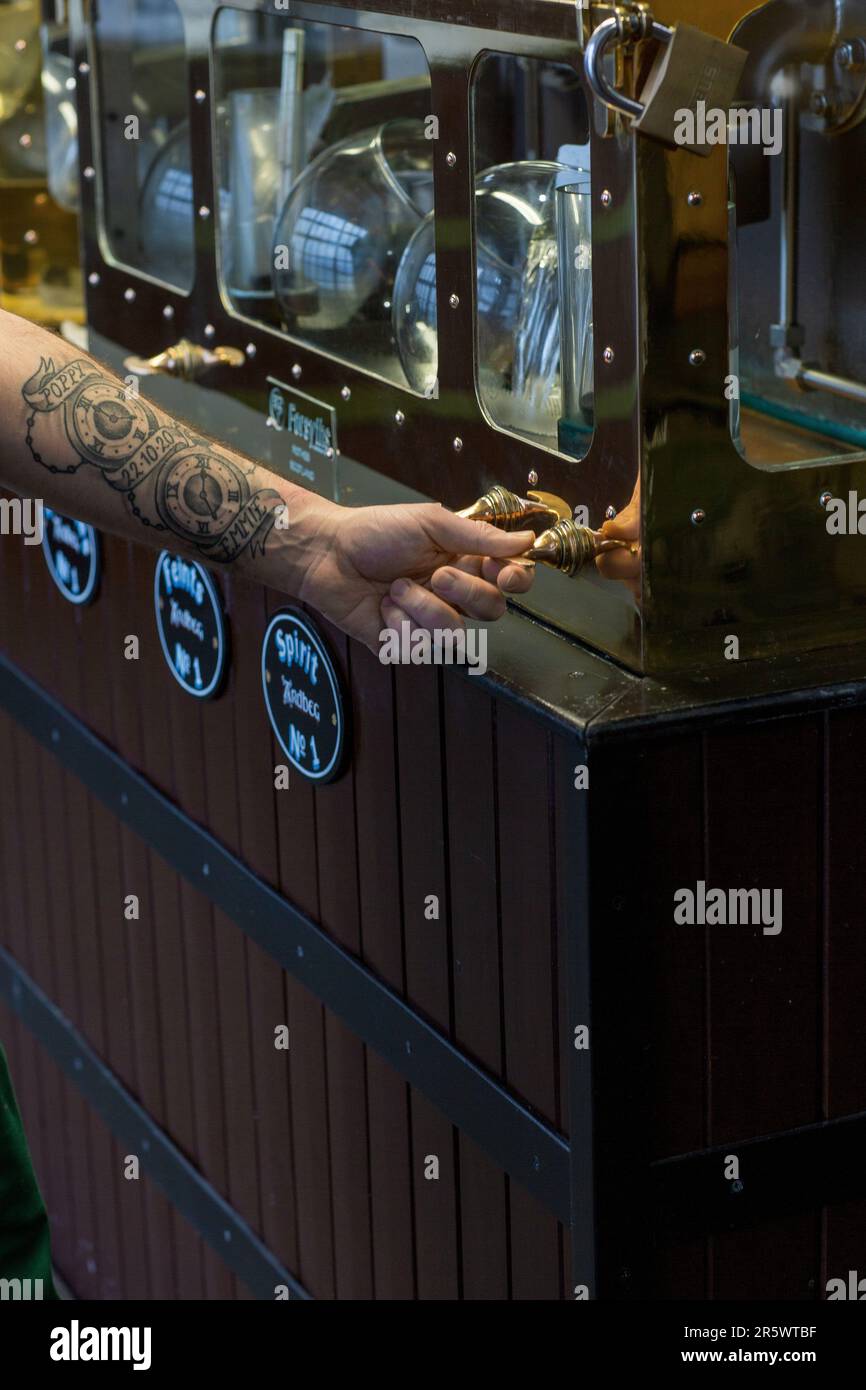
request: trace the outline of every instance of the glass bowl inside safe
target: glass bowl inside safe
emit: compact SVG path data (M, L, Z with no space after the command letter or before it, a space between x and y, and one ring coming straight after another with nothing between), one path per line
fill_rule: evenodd
M343 356L351 340L351 357L361 365L404 385L406 380L395 353L392 323L393 279L409 239L428 216L432 222L433 185L431 141L425 137L423 121L398 118L337 142L318 156L294 183L276 224L273 248L273 287L286 330L337 356Z
M578 173L553 161L517 161L486 169L475 178L475 214L478 389L483 406L494 423L556 448L562 414L559 259L557 245L557 181ZM438 394L438 369L435 247L433 220L427 217L414 234L405 251L397 273L393 305L394 330L402 365L412 387L428 395ZM585 341L582 345L591 361L591 346ZM587 229L586 264L590 255Z

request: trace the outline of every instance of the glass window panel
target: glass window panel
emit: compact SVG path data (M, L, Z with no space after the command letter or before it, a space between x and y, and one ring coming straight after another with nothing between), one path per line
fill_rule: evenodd
M218 12L213 34L218 101L220 209L220 269L223 292L233 309L249 318L276 326L322 351L376 373L400 385L421 389L403 347L394 285L414 234L423 226L432 230L433 186L429 72L423 50L414 38L224 8Z
M578 77L571 67L512 55L489 54L479 63L473 85L477 344L477 387L480 401L493 423L543 445L579 458L587 451L594 427L592 379L591 187L587 104Z
M102 175L103 230L110 255L120 263L149 274L179 289L190 289L194 274L194 225L188 118L188 84L183 22L176 0L98 0L92 5L97 72Z
M863 195L855 170L866 161L866 126L863 122L866 51L857 30L833 34L826 26L828 6L818 6L792 31L789 5L773 0L748 16L732 37L752 55L739 89L735 124L729 128L731 282L729 292L731 427L735 443L748 461L760 467L790 466L858 453L866 449L866 332L862 301L864 279L858 208ZM845 55L846 41L855 45L851 62Z

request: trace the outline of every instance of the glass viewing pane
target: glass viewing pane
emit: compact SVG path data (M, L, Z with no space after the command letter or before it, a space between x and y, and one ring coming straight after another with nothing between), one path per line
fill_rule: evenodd
M225 8L218 12L214 30L220 196L220 270L224 295L235 310L403 386L419 387L398 345L395 278L413 234L433 212L433 188L430 80L424 52L415 39Z
M479 63L473 85L477 342L477 387L480 401L493 424L577 458L586 454L594 429L589 136L587 104L578 77L570 67L523 57L489 54ZM410 335L417 372L429 371L431 350L424 335L430 318L418 305ZM414 251L429 286L434 274L430 239Z
M103 229L110 254L121 263L151 275L182 290L191 288L194 272L194 229L188 119L188 84L183 22L176 0L96 0L92 7L97 70L102 176Z
M866 451L866 323L862 303L864 279L858 210L862 195L855 171L866 159L862 69L844 61L845 39L855 43L854 31L824 40L819 12L794 31L790 27L790 7L775 0L750 13L731 37L752 54L738 92L735 141L729 134L730 200L730 365L731 431L736 444L748 462L760 467L791 466Z

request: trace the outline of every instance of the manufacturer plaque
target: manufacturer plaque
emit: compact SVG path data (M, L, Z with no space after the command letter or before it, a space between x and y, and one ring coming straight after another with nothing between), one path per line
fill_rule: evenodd
M332 407L273 378L268 378L267 389L268 422L275 431L285 433L287 465L292 479L300 484L312 487L327 497L334 497L336 480L335 458L336 454L336 415ZM279 452L274 456L279 460Z

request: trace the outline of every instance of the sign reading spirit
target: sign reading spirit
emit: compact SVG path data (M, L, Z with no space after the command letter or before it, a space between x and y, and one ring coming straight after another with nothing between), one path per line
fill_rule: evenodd
M261 664L264 698L272 729L280 746L294 768L309 780L322 783L335 779L341 770L345 740L345 719L342 683L324 642L307 616L291 608L274 615L263 639Z
M45 507L43 511L44 523L42 546L49 573L64 598L77 605L87 604L93 597L98 584L101 567L99 539L93 527Z
M154 583L154 599L157 629L165 659L172 674L180 686L192 696L203 699L214 695L220 687L227 666L227 646L225 620L219 595L208 573L197 563L163 550L158 558Z

